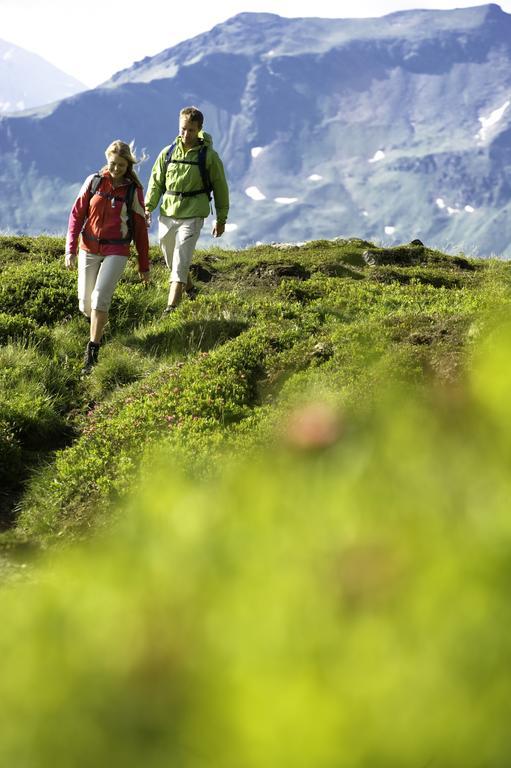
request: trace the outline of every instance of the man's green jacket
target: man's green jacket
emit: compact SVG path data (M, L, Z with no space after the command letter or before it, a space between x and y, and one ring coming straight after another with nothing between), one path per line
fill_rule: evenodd
M164 147L155 161L149 182L145 201L147 210L154 211L162 197L160 213L166 216L181 218L201 217L206 219L210 212L210 203L206 192L190 196L182 196L169 192L191 192L203 189L203 182L198 163L198 158L200 145L188 150L184 148L181 137L177 137L172 159L185 162L169 162L164 179L165 157L171 145ZM212 189L216 213L217 224L226 224L229 207L229 193L223 165L219 156L212 146L212 140L209 134L202 132L198 136L207 147L206 156L206 167Z

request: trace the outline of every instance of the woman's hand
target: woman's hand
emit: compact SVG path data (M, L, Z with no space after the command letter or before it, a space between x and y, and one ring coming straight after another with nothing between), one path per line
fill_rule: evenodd
M70 253L66 253L65 256L65 265L66 269L72 269L76 267L77 259L76 254Z

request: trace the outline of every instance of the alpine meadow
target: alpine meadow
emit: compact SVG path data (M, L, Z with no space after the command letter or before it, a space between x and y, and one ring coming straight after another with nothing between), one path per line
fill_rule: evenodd
M198 295L164 318L168 275L158 248L151 247L151 283L140 284L133 257L118 286L99 361L89 376L80 376L81 356L90 329L76 307L76 274L63 268L63 237L5 235L0 238L0 446L1 506L0 765L16 768L95 767L214 768L501 768L511 761L508 713L510 700L511 458L511 267L507 261L446 254L416 240L386 248L362 239L337 239L199 251L191 268Z

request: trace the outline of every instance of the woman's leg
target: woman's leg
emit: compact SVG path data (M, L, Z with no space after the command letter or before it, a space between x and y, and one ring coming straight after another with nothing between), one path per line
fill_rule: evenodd
M91 312L90 340L99 344L103 335L103 331L108 318L108 312L94 309Z
M80 310L87 318L91 318L91 297L101 265L103 257L95 254L91 254L81 249L78 255L78 292L79 306Z
M99 343L101 339L108 317L108 313L114 291L127 263L127 257L119 255L109 255L104 258L98 273L91 299L91 322L90 339L95 343Z
M90 338L85 351L82 374L89 374L94 366L98 361L100 343L104 327L108 318L108 311L115 288L125 268L127 261L127 257L118 255L99 257L101 261L92 291L89 295L88 305L83 305L90 307L90 315L91 321Z

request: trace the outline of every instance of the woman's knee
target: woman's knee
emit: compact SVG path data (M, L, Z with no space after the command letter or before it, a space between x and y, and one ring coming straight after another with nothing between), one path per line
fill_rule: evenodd
M112 295L105 294L101 291L96 290L92 292L91 301L91 309L102 312L108 313L109 311L112 299Z

